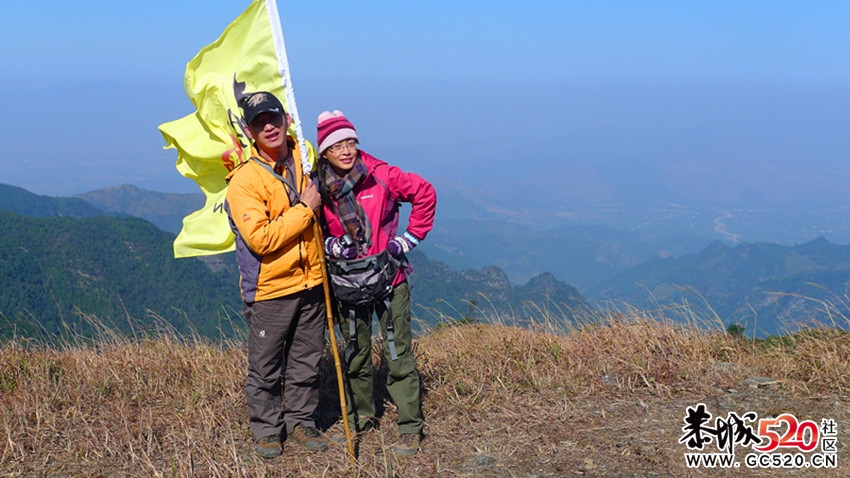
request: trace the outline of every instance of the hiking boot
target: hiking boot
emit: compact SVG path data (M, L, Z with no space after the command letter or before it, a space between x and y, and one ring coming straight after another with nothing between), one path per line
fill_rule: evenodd
M369 418L364 424L360 426L360 431L355 433L355 430L351 430L353 436L351 437L355 440L359 440L361 436L370 431L377 428L377 420L374 418ZM338 443L346 443L346 437L344 433L336 433L331 436L331 441Z
M287 440L292 440L297 443L312 451L324 451L327 447L327 443L319 431L312 427L307 427L297 424L292 433L288 435Z
M336 443L345 443L346 441L346 436L344 432L342 433L335 433L331 436L330 440ZM356 434L352 432L352 439L357 440L357 436Z
M421 438L420 434L401 434L397 443L392 448L393 453L399 456L409 456L415 454L419 449L420 442Z
M267 459L274 458L282 454L282 449L279 435L269 435L256 441L254 448L258 455Z

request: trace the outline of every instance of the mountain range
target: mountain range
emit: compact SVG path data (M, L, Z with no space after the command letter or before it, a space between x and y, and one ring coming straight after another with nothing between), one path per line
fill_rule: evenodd
M196 205L186 198L167 198L129 186L97 191L75 198L53 198L35 195L18 187L0 186L3 201L0 216L6 226L0 236L0 314L7 324L0 323L0 337L76 334L86 335L96 330L98 320L126 333L135 332L133 324L154 325L158 321L182 332L193 332L212 337L232 334L240 322L241 302L237 288L238 276L233 253L201 258L174 259L171 247L176 235L129 213L143 214L164 225ZM588 308L582 296L574 288L546 273L525 285L515 288L499 268L458 273L414 250L408 258L416 272L411 279L414 313L420 320L417 325L433 326L443 319L477 319L492 312L504 317L511 311L523 311L530 304L553 304L568 311ZM469 305L487 300L488 308Z
M732 248L717 240L700 252L675 258L650 260L592 288L587 294L596 303L623 303L633 307L670 311L686 303L689 311L698 310L705 319L714 317L725 324L738 324L761 335L778 334L795 329L801 325L825 324L848 327L850 314L850 246L832 244L824 238L817 238L807 243L791 247L762 243L742 243Z
M766 243L739 243L733 246L688 234L638 232L604 226L584 225L543 227L508 217L501 221L483 215L463 221L448 213L445 218L438 213L436 226L423 245L410 254L415 314L429 324L446 317L508 316L519 319L533 316L543 309L570 310L564 314L568 319L573 311L590 308L635 307L679 319L677 311L688 310L724 326L735 324L745 327L748 334L767 335L782 333L805 323L831 321L838 317L838 324L844 323L845 298L850 286L850 247L834 244L822 237L800 245L788 246ZM119 216L140 216L168 233L161 239L170 245L182 217L204 204L201 194L166 194L147 191L128 185L95 191L72 198L51 198L33 195L25 190L0 185L3 208L35 216L89 216L97 212ZM231 254L191 260L203 263L208 271L226 276L235 290L235 264ZM526 280L518 286L516 277Z

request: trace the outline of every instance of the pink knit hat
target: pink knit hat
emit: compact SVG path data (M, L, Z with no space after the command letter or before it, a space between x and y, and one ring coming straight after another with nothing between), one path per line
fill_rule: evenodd
M356 131L352 123L338 110L334 110L332 113L327 111L321 113L318 117L317 133L318 151L319 155L323 154L326 149L337 142L348 139L354 139L359 141Z

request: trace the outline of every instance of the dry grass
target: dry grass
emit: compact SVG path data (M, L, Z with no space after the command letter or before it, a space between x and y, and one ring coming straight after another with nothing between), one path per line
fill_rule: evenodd
M109 333L99 340L62 347L38 347L12 342L0 348L0 425L4 436L0 449L0 471L11 476L549 476L579 473L634 476L629 472L598 463L622 459L629 467L664 476L685 450L675 441L684 413L683 406L741 385L750 376L768 376L780 382L782 393L797 397L826 397L843 403L850 387L850 335L832 328L801 333L780 340L752 342L691 325L683 326L631 312L613 315L598 323L562 330L550 321L537 321L529 329L497 324L472 324L441 327L419 338L415 344L423 386L427 436L421 453L401 461L384 452L395 441L394 410L388 403L381 430L364 438L357 464L352 464L343 445L334 445L327 452L311 454L286 443L283 458L264 462L252 453L244 393L246 353L242 340L213 344L196 337L187 340L167 331L129 340ZM666 430L670 451L634 451L634 444L622 449L608 443L620 438L583 435L590 424L610 428L606 414L624 410L623 424L633 408L646 412L678 399L671 416L651 422ZM323 365L325 384L320 411L332 433L342 427L332 419L339 412L331 362ZM495 464L475 463L483 457L494 457Z
M666 397L677 395L701 395L731 386L753 376L773 377L790 394L826 394L845 396L850 390L850 333L833 329L816 329L787 336L780 340L755 341L736 339L728 334L637 317L627 318L617 315L608 321L557 334L507 326L469 325L440 329L422 338L418 344L424 351L420 368L428 379L432 394L447 393L439 401L453 401L457 407L475 407L492 395L501 400L517 395L552 391L566 397L597 395L646 395Z

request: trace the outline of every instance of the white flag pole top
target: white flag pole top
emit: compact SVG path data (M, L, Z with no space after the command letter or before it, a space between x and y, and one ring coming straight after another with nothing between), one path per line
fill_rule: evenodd
M294 91L290 75L290 70L283 37L279 14L275 0L266 0L266 7L269 17L269 21L272 33L274 45L278 59L279 68L279 72L283 80L283 86L286 92L286 103L288 107L288 112L292 119L292 126L295 132L301 154L302 167L305 174L311 171L312 165L309 159L309 151L302 130L302 126L296 105Z

